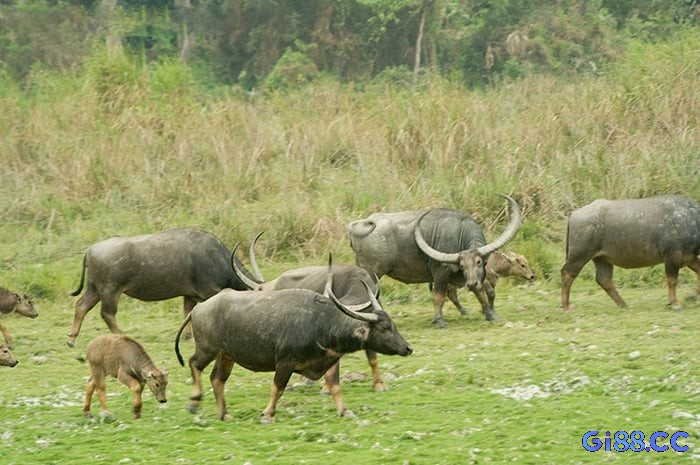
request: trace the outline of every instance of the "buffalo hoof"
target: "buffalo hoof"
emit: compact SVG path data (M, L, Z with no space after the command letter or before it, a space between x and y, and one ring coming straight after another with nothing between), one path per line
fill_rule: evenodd
M683 309L682 305L678 304L674 304L669 302L667 305L668 308L669 306L672 310L677 311L682 311Z
M188 404L186 407L186 409L189 413L194 414L198 412L199 410L199 405Z
M110 412L108 411L101 411L100 414L100 422L103 423L112 423L112 422L116 421L116 417Z
M384 392L388 391L388 388L382 383L378 383L373 386L373 391L378 392Z
M458 308L459 311L462 316L466 316L467 314L467 310L462 307Z
M350 418L357 418L357 416L352 411L348 409L344 409L340 416Z
M448 325L442 318L438 318L433 320L434 326L435 324L436 329L444 329L448 327Z
M66 343L67 343L68 347L73 348L75 344L75 338L73 337L69 337L69 338Z
M496 313L494 312L487 312L486 315L486 320L490 322L496 322L498 321L498 317Z
M275 418L276 417L263 414L262 413L261 419L262 420L260 420L262 424L270 424L275 423Z

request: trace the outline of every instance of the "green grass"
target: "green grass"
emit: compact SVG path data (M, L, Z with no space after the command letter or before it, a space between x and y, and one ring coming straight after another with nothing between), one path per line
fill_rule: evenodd
M135 421L130 414L131 396L115 379L108 384L108 404L118 420L108 423L82 418L81 408L88 368L78 360L90 338L107 330L96 309L89 313L74 350L64 344L72 316L72 299L38 300L39 318L5 317L5 322L16 338L14 353L22 360L16 368L2 370L0 458L4 464L55 463L283 463L398 463L402 464L521 463L691 463L698 459L700 376L696 361L697 335L700 328L700 304L687 301L685 311L674 312L664 307L665 291L661 285L620 289L631 309L620 311L592 281L576 281L572 297L576 310L565 314L558 307L558 289L555 282L540 281L521 285L503 284L497 303L501 322L489 325L477 312L475 299L463 292L470 314L461 318L453 308L445 308L449 328L438 331L431 326L432 307L426 286L407 286L386 279L384 304L416 352L407 358L379 356L389 392L373 393L364 353L349 355L341 363L345 401L357 418L337 418L331 399L312 387L286 392L280 402L276 424L262 425L258 417L267 400L272 373L253 373L236 366L228 383L226 394L233 421L219 422L207 380L203 407L195 416L184 410L191 388L188 369L179 367L173 354L173 337L180 320L180 300L149 304L123 298L118 317L124 331L142 341L156 362L164 361L170 372L167 405L157 404L149 391L144 396L143 418ZM585 452L580 439L590 429L605 431L688 431L690 452L641 453ZM680 295L686 294L694 283L685 272ZM185 357L193 351L193 342L184 342ZM93 399L93 412L99 412L98 399Z

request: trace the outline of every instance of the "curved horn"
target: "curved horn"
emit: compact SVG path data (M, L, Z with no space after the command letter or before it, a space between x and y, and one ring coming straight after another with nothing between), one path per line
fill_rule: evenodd
M430 258L441 263L459 263L459 253L445 253L434 249L426 242L420 230L420 225L423 218L433 210L429 210L421 215L421 216L417 222L414 231L414 238L417 245L422 252Z
M251 266L253 270L253 275L256 280L261 283L264 283L265 281L261 273L256 261L254 252L254 248L257 242L257 241L264 232L265 231L261 231L254 239L251 244L249 250L249 259Z
M383 310L382 306L381 305L378 301L379 289L377 284L377 293L376 297L369 284L366 281L362 280L361 282L365 287L368 293L371 302L374 309L378 311Z
M242 268L242 265L239 265L239 261L236 259L235 254L237 250L239 244L237 242L232 251L231 256L231 263L235 276L250 290L261 290L261 283L258 282L248 277L248 274L245 269Z
M334 294L332 290L332 276L329 272L329 277L326 282L324 293L327 297L329 297L336 307L349 317L365 322L371 323L377 321L379 317L373 313L363 313L352 310L340 302ZM373 298L372 293L368 287L368 293L372 302ZM367 286L367 283L362 282Z
M490 243L480 247L477 250L480 255L487 255L496 250L502 247L513 239L520 225L521 219L521 213L519 205L510 196L498 193L502 197L510 204L512 212L510 221L507 227L499 237Z

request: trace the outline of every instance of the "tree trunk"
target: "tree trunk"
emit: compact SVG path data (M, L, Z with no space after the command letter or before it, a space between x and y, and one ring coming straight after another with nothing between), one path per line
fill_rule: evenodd
M424 2L421 8L421 16L418 33L416 41L415 51L414 68L413 72L414 76L414 80L417 79L418 74L420 69L421 61L421 51L424 33L425 22L427 11L426 3Z

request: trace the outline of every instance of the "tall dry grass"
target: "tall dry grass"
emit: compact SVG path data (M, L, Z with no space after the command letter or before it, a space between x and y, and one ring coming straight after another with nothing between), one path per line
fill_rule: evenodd
M676 192L700 200L700 56L698 32L690 31L668 44L635 44L626 59L602 76L567 80L539 75L498 85L487 91L475 91L437 79L411 87L377 84L360 91L327 79L287 94L243 95L232 90L213 95L198 90L190 73L171 63L148 69L137 69L129 60L98 56L84 73L64 75L37 72L25 90L6 79L0 92L0 147L3 175L0 185L0 255L6 267L79 256L88 244L114 234L133 234L192 224L215 232L228 243L247 241L260 230L267 231L259 249L260 256L317 259L332 249L342 260L351 260L343 224L375 211L444 206L473 212L487 227L487 236L495 234L506 219L502 201L493 193L508 192L522 204L527 219L516 245L529 252L545 275L561 265L539 245L561 242L568 212L598 197L621 198Z

